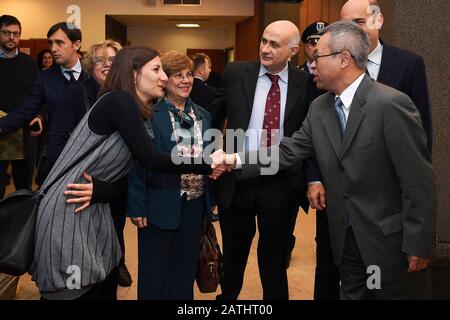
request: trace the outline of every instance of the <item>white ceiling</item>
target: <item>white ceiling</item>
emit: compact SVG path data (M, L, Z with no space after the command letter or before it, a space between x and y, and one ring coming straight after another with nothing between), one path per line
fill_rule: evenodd
M200 24L201 28L207 29L218 28L228 28L233 26L237 23L249 18L244 16L173 16L151 15L109 15L114 19L123 24L130 27L141 27L164 28L176 28L176 23L196 23Z

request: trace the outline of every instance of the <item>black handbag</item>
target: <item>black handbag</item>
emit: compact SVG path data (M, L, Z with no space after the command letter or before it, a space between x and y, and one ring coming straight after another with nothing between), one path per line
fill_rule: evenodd
M42 191L31 191L27 189L20 189L0 200L0 272L11 275L20 276L28 271L34 257L34 253L37 216L40 202L51 187L55 183L99 146L105 140L102 139L90 148L83 156L66 168Z
M203 223L203 231L201 241L200 250L198 256L196 282L199 289L202 293L210 293L215 292L222 279L222 254L216 236L214 227L210 221L209 222L206 216Z
M36 221L37 212L42 195L39 191L32 191L25 189L21 189L0 200L0 272L7 274L18 276L26 273L32 263L34 250Z

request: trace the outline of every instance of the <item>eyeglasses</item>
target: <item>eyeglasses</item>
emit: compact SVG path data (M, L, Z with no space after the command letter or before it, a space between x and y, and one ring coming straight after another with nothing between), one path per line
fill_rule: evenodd
M178 81L182 81L185 77L188 80L192 80L194 76L192 72L189 72L185 74L180 73L182 72L177 72L179 73L171 74L173 75L169 76Z
M108 57L100 56L98 57L94 57L94 62L97 66L101 66L107 63L108 61L111 65L114 61L115 57L113 56Z
M2 30L4 29L0 30L0 31L4 36L8 38L11 37L12 34L14 38L19 38L21 36L21 32L16 31L14 32L13 32L6 30Z
M317 55L317 54L313 56L313 59L316 63L317 64L318 59L324 57L332 56L342 53L342 51L338 52L336 52L324 55Z

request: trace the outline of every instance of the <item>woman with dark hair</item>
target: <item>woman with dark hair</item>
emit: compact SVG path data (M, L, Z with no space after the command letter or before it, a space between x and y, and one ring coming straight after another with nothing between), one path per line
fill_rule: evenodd
M50 68L53 67L54 63L53 57L50 50L48 49L42 49L38 54L37 59L37 63L39 70L45 70Z
M107 40L95 44L90 47L83 61L83 65L89 76L84 79L68 84L64 92L63 98L57 107L49 130L47 142L47 159L46 163L48 172L56 161L73 131L86 113L96 101L100 86L104 83L116 55L122 47L119 43L112 40ZM84 206L97 202L109 203L115 227L123 254L118 270L114 270L116 282L111 281L110 290L105 290L104 298L115 299L117 292L117 283L122 286L130 287L132 280L124 261L125 244L123 232L126 220L125 214L127 195L127 178L125 177L113 184L104 183L85 174L86 179L92 183L79 185L70 189L84 192L77 198L84 200ZM73 197L70 202L77 201ZM76 210L82 210L82 206Z
M88 111L72 134L42 186L42 191L50 184L55 182L44 196L39 206L36 229L36 240L34 261L29 271L44 299L97 299L102 297L102 288L109 283L112 270L117 267L122 256L108 204L100 203L92 204L76 215L77 204L68 202L63 192L69 182L86 183L84 172L102 181L110 183L119 180L127 174L133 165L133 157L145 168L151 170L170 173L187 173L210 174L214 171L200 158L183 158L156 150L142 120L148 119L152 112L152 101L163 96L167 77L162 68L158 53L155 49L127 47L121 50L116 56L100 93L102 95L92 108ZM60 173L65 172L66 168L70 169L59 178Z

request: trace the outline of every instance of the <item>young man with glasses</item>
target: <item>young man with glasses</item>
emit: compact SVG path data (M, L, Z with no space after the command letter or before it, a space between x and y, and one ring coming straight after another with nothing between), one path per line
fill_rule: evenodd
M38 71L36 65L31 57L19 51L18 47L21 33L21 26L20 22L16 17L8 15L4 15L0 17L0 75L0 110L4 113L10 113L18 107L31 91L34 79ZM34 167L35 139L27 126L31 118L21 126L24 127L23 138L24 147L25 152L23 156L3 155L0 152L0 199L4 197L7 181L7 169L10 162L12 166L12 175L16 189L31 189ZM33 119L29 125L33 125L38 119Z

